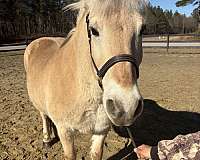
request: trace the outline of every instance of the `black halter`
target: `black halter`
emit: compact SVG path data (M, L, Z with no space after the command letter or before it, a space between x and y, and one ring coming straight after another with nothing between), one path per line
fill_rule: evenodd
M90 50L90 54L92 61L92 62L97 73L97 75L99 78L98 82L99 82L100 87L103 88L102 84L102 80L106 73L111 67L117 63L122 62L129 62L133 64L136 70L137 80L139 77L139 66L135 57L131 54L120 54L116 56L111 57L99 70L94 60L92 55L91 38L91 33L89 29L89 13L86 18L87 28L89 43Z

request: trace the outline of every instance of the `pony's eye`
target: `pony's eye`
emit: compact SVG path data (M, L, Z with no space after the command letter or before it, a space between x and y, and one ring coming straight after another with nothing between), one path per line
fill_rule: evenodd
M91 34L97 37L99 36L99 34L98 30L93 27L90 27Z

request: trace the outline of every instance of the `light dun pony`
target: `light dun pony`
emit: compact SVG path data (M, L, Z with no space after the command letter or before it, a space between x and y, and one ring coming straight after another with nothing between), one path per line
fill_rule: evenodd
M33 104L40 112L43 122L43 143L49 143L52 139L52 130L49 120L50 118L57 128L58 134L64 150L64 155L66 159L72 160L76 159L76 155L74 147L74 136L77 132L82 133L92 133L91 158L101 160L103 151L103 143L112 123L118 126L129 126L141 113L143 106L142 97L138 88L137 81L138 67L142 60L142 47L140 33L143 19L141 12L145 2L141 0L83 0L68 7L71 9L79 9L79 14L75 30L67 40L60 38L41 38L34 41L26 48L24 59L25 67L27 75L27 83L28 93ZM103 76L98 77L96 71L102 67L111 57L114 62L108 69L103 79Z

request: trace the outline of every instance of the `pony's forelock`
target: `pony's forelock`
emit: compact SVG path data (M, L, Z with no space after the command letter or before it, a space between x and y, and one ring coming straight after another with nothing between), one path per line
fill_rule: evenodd
M149 2L147 1L149 0L80 0L80 1L69 5L63 8L64 11L73 10L80 10L84 9L94 14L100 15L108 17L110 14L110 16L118 10L125 10L130 13L131 12L136 12L134 11L141 12L145 9Z

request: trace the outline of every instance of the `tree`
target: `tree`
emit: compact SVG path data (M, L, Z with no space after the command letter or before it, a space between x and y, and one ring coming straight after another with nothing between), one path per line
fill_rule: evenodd
M200 32L200 7L195 9L194 9L192 13L192 17L196 20L198 28L198 32Z
M180 0L176 2L176 6L178 7L185 6L189 4L198 5L200 5L200 0Z
M70 29L75 26L76 16L77 12L70 12L72 11L63 12L62 9L65 6L79 0L0 0L0 42L15 42L20 40L29 39L34 39L43 36L66 36ZM199 18L198 9L194 10L191 17L187 17L177 12L174 13L170 10L164 10L159 6L153 7L149 2L146 12L146 28L144 31L145 34L162 34L171 33L194 32L197 27L197 19Z
M74 2L78 0L0 0L0 43L5 41L10 42L14 42L21 39L30 38L37 38L41 36L65 36L74 25L75 18L73 13L69 11L65 14L61 9L66 5Z
M199 32L200 30L200 0L180 0L176 2L176 6L178 7L185 6L189 4L193 4L193 5L198 7L194 9L193 14L195 10L195 15L197 19L198 27Z

